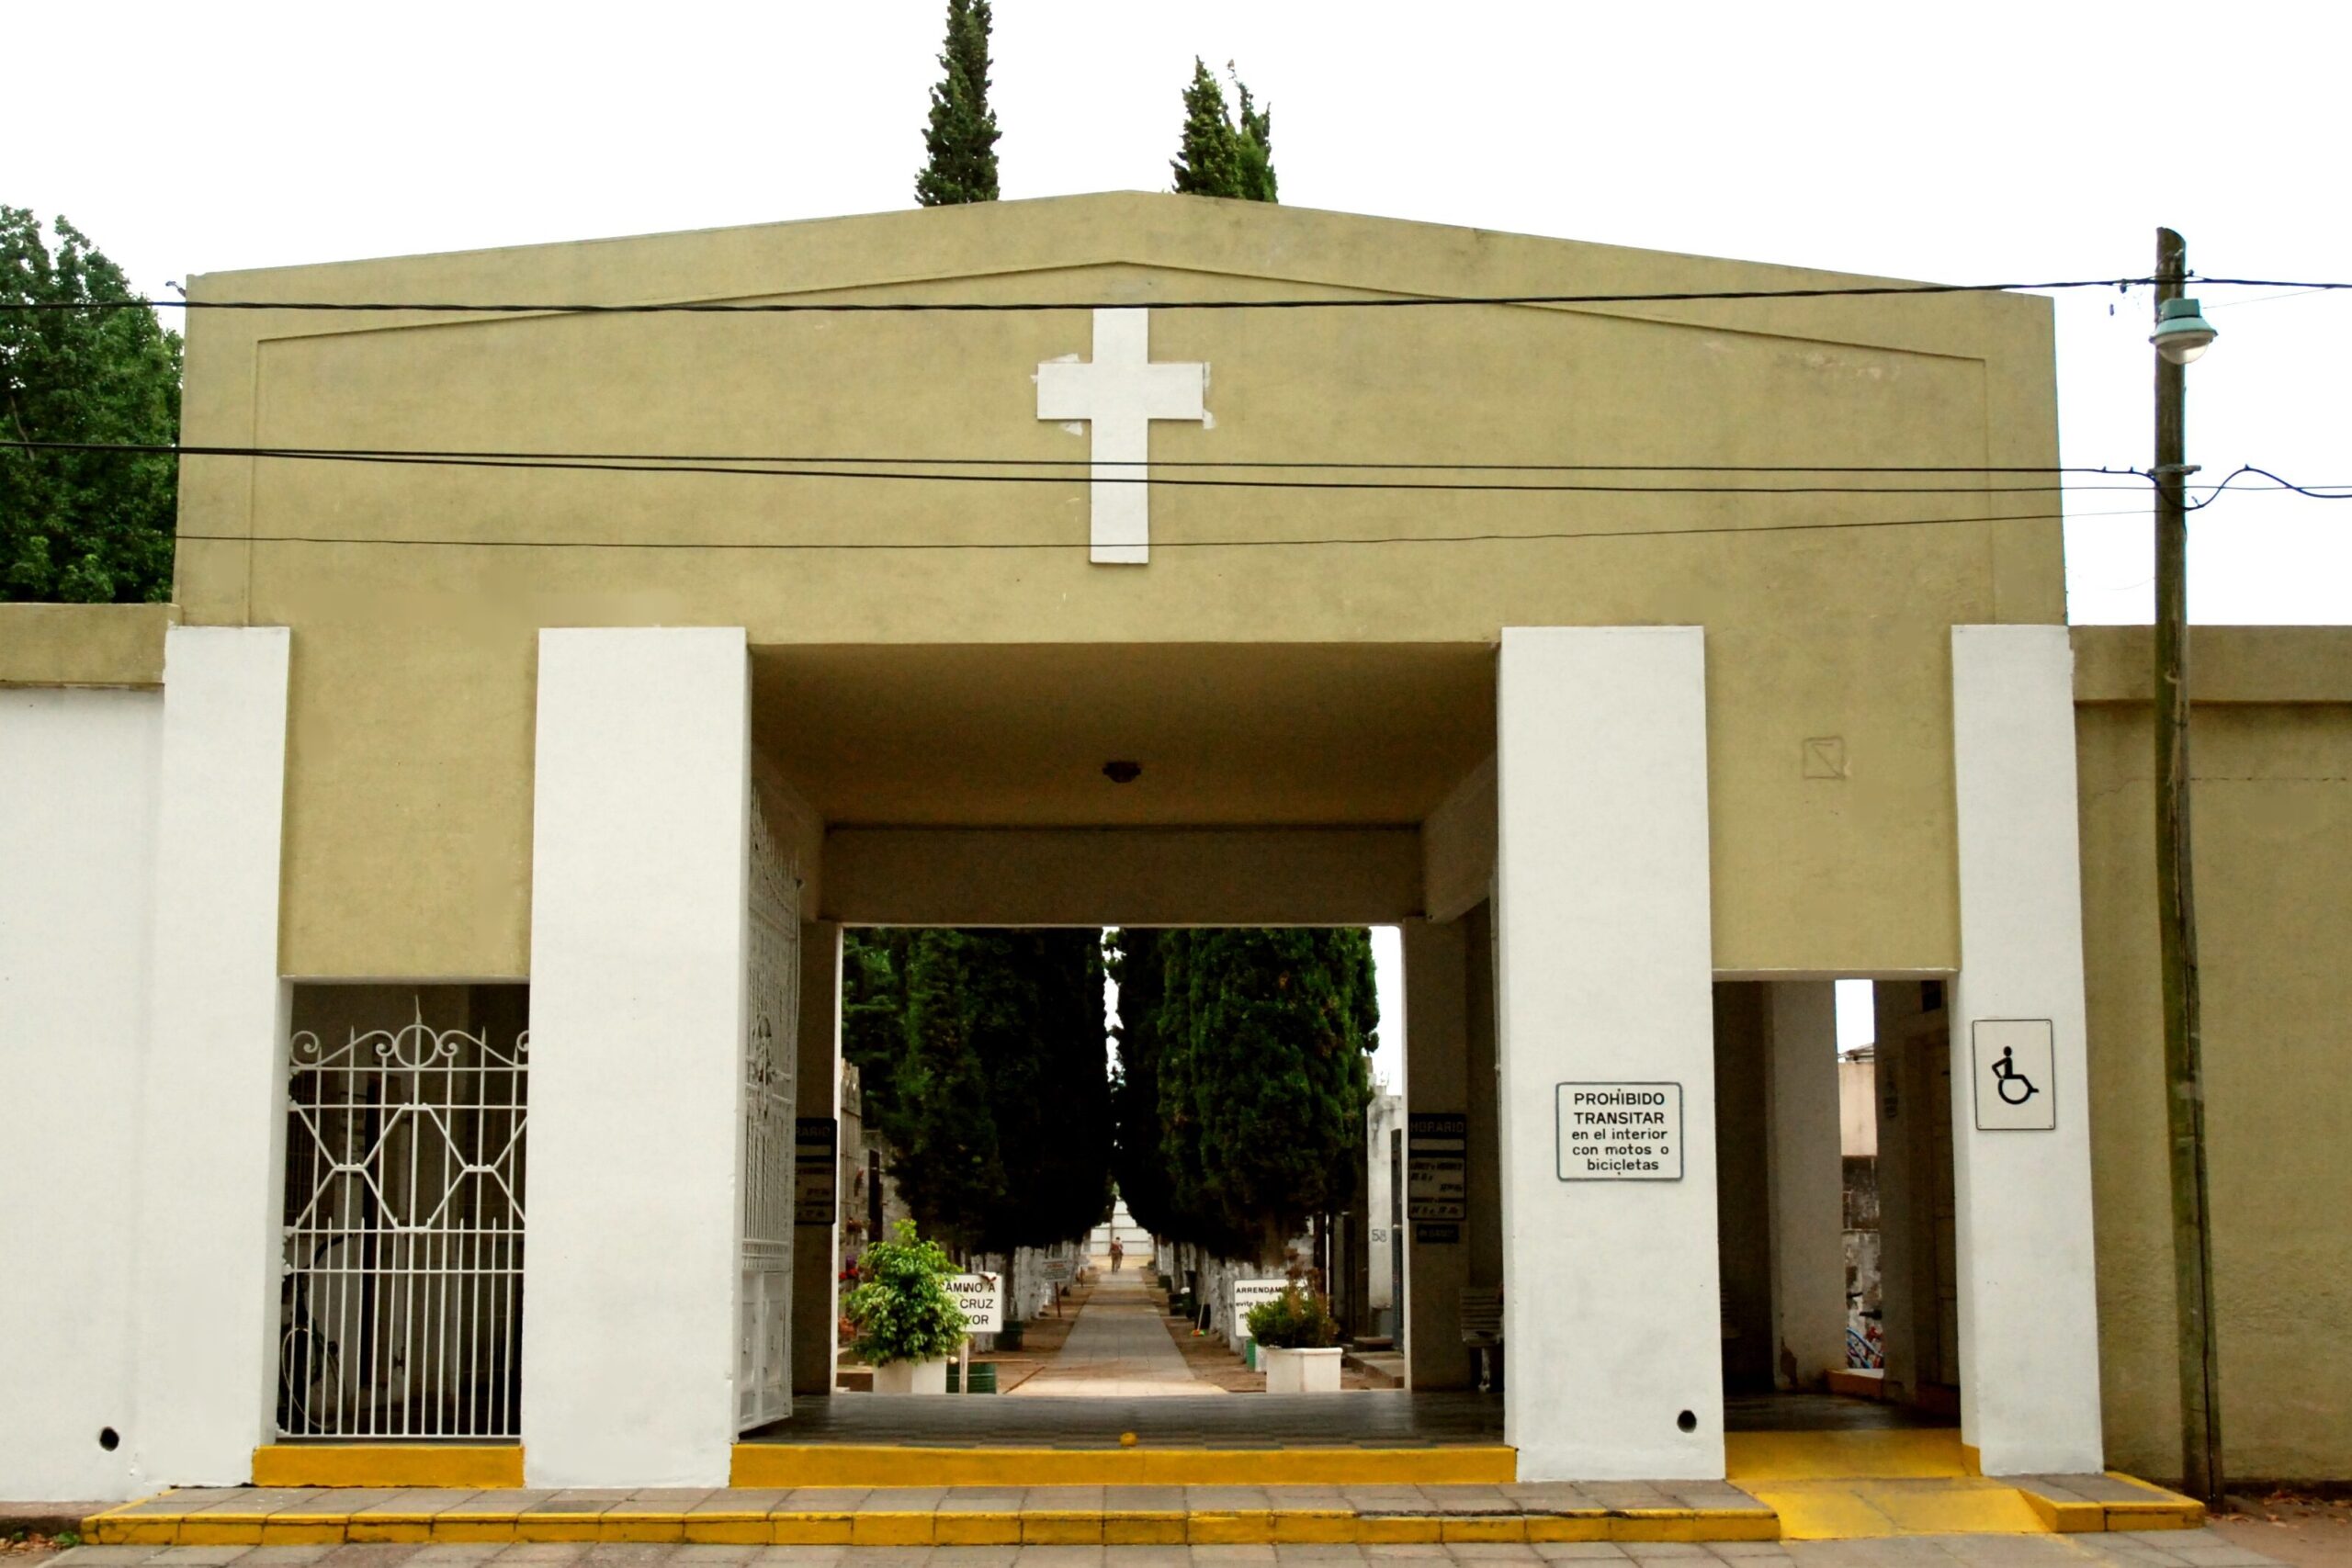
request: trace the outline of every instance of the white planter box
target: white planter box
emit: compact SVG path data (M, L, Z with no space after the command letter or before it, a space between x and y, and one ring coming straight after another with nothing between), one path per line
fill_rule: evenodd
M876 1393L897 1393L945 1394L947 1360L943 1359L924 1361L899 1361L876 1367L873 1371L873 1392Z
M1341 1348L1292 1349L1260 1347L1257 1355L1266 1376L1266 1392L1270 1393L1336 1392L1340 1390Z

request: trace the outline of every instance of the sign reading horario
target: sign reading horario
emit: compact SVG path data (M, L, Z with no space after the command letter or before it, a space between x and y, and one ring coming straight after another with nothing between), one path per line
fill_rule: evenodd
M1562 1180L1681 1179L1683 1169L1681 1085L1673 1083L1563 1083L1556 1085L1557 1174Z

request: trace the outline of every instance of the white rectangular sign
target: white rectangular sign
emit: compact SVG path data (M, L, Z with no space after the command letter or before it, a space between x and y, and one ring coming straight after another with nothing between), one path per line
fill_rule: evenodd
M1675 1083L1563 1082L1555 1089L1557 1176L1561 1180L1679 1180L1684 1174L1681 1085Z
M967 1330L971 1333L996 1333L1002 1327L1002 1299L1001 1276L990 1272L950 1276L944 1282L949 1292L956 1301L965 1314Z
M2056 1124L2053 1032L2051 1020L1981 1020L1972 1023L1975 1112L1974 1124L1978 1130L2054 1130Z
M1279 1298L1293 1283L1283 1277L1272 1279L1235 1280L1230 1286L1233 1317L1233 1337L1238 1339L1249 1338L1248 1316L1251 1310L1263 1303Z

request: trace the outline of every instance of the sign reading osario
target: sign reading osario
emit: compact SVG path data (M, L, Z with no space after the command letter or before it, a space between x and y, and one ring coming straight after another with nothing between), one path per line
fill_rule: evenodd
M1684 1174L1681 1085L1673 1083L1563 1083L1555 1089L1557 1173L1561 1180L1679 1180Z

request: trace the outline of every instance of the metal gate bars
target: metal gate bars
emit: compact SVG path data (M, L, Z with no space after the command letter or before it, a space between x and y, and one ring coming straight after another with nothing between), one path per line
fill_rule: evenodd
M428 1026L418 1019L399 1030L352 1031L344 1045L328 1047L308 1030L292 1036L277 1423L283 1437L499 1439L517 1437L528 1032L502 1047L482 1032Z

